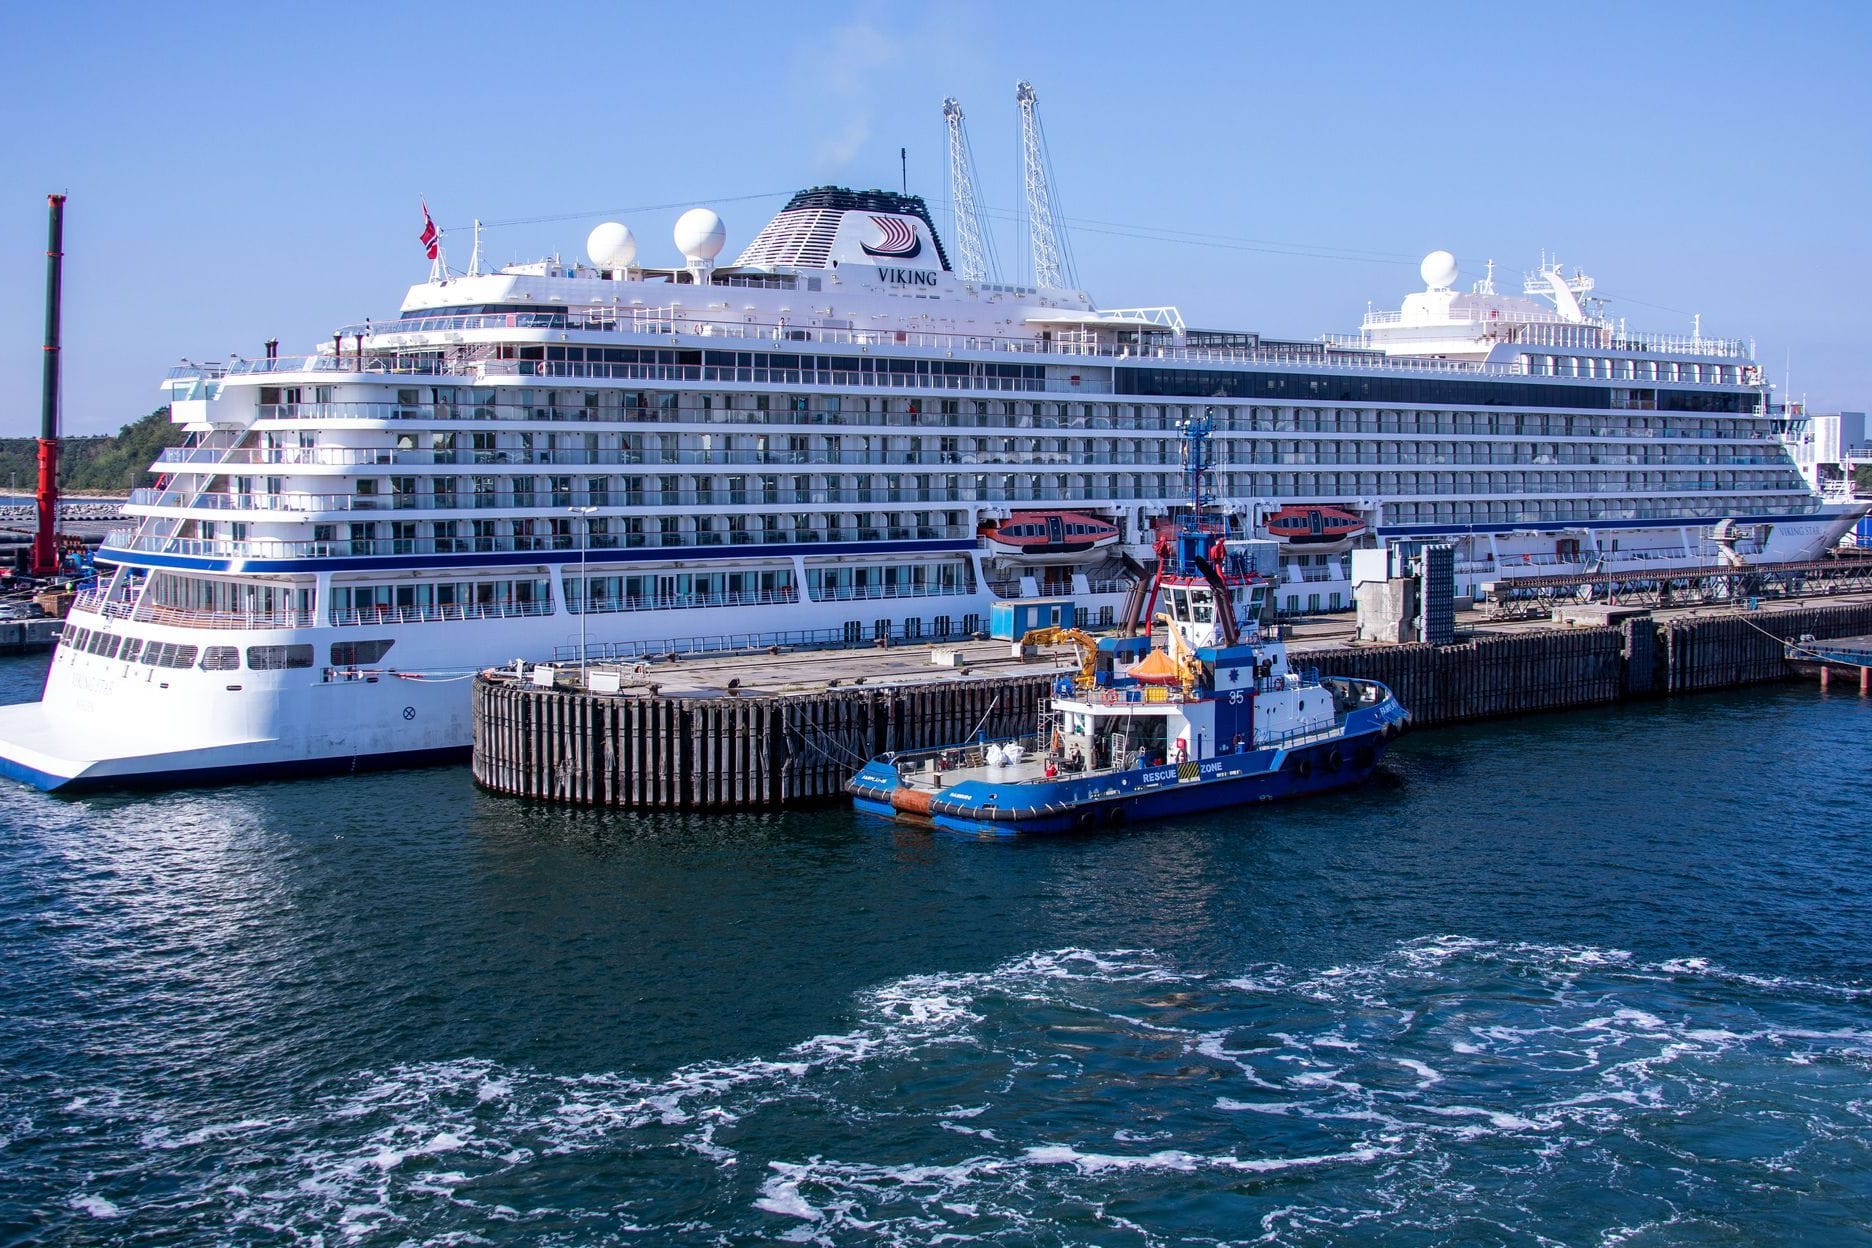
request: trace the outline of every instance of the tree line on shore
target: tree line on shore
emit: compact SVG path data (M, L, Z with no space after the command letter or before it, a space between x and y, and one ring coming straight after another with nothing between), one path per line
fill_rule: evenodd
M120 494L150 482L149 466L163 449L180 444L184 437L183 427L170 423L167 405L123 426L115 435L64 436L61 440L59 456L59 481L61 492L98 492ZM0 438L0 483L9 493L30 493L37 487L37 437Z

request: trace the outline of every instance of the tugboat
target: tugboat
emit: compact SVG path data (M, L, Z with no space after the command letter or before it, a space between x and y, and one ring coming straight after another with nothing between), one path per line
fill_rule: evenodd
M1085 830L1343 788L1367 779L1410 717L1384 684L1292 669L1277 630L1264 625L1274 584L1258 573L1247 544L1227 541L1220 517L1207 513L1203 499L1208 418L1183 426L1190 506L1158 540L1156 576L1116 635L1096 639L1072 629L1039 629L1025 635L1023 644L1075 643L1082 654L1079 674L1060 677L1032 735L1013 741L969 741L934 750L891 753L871 760L846 786L859 810L895 821L977 837ZM1153 647L1150 622L1166 623L1167 648Z

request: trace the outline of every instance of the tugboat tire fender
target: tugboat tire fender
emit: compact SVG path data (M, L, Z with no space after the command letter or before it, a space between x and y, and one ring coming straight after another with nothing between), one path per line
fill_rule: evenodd
M1311 776L1312 768L1312 762L1310 758L1302 757L1298 761L1295 767L1295 773L1300 779L1304 780Z
M1344 765L1344 756L1342 750L1335 746L1327 752L1324 762L1326 769L1330 771L1337 771Z

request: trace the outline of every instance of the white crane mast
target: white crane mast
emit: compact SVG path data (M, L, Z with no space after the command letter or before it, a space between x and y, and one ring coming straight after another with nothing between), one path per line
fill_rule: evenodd
M1054 214L1049 191L1049 163L1036 110L1037 96L1030 82L1022 80L1017 83L1017 100L1021 114L1024 180L1035 284L1041 288L1076 289L1076 277L1060 224Z
M943 100L943 112L948 132L950 197L954 218L954 233L959 255L961 277L970 281L999 280L992 245L983 227L975 191L975 164L964 126L964 112L954 97Z

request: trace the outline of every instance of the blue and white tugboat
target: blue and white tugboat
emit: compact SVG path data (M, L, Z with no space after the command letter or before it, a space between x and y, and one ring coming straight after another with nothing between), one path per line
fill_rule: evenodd
M1191 504L1159 538L1157 572L1148 592L1137 596L1121 635L1095 639L1072 629L1039 629L1023 638L1032 645L1071 640L1081 648L1081 672L1061 677L1033 735L1014 741L972 741L934 750L888 754L870 761L847 785L859 810L894 820L969 835L1005 835L1088 829L1326 791L1365 781L1410 717L1384 684L1293 670L1278 634L1262 625L1274 583L1258 573L1248 543L1226 540L1221 518L1203 507L1208 419L1188 421L1184 431ZM1167 649L1153 648L1149 622L1167 624Z

